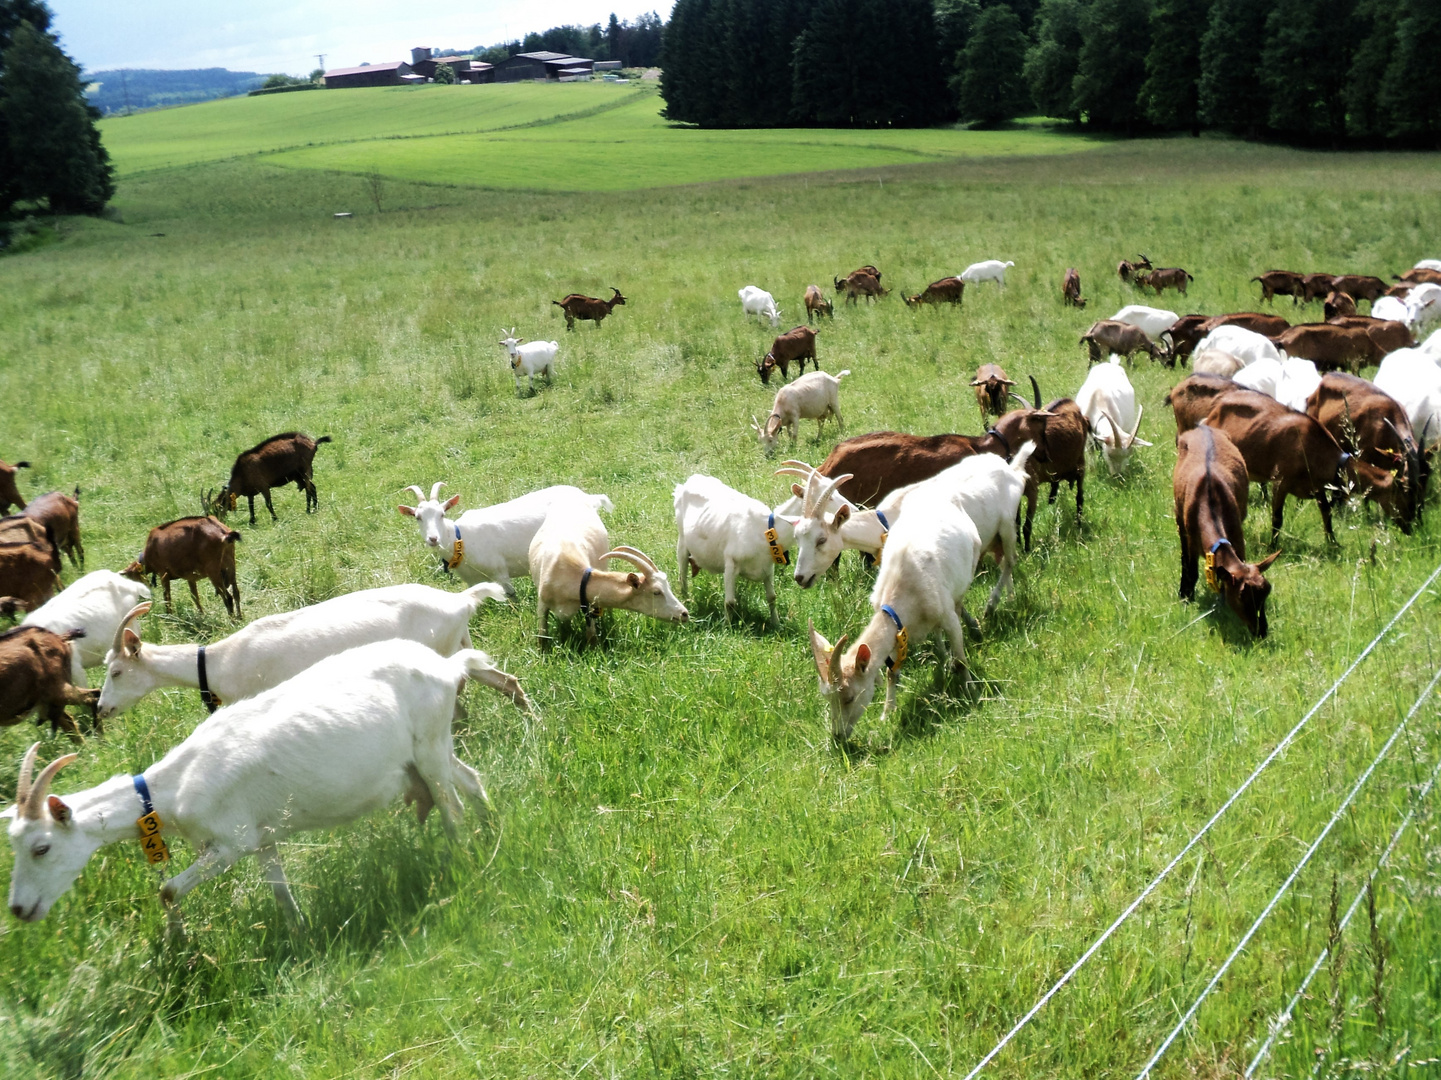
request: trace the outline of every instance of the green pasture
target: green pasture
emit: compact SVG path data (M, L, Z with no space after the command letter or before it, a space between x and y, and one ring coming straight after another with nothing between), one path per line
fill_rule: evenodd
M717 577L696 580L685 628L611 614L597 649L573 627L547 656L536 649L532 584L476 616L475 641L522 681L543 715L531 723L492 693L470 689L457 752L484 773L497 809L454 846L399 806L335 832L297 837L284 854L310 930L291 937L251 861L186 898L187 940L166 942L155 876L132 844L103 850L43 924L0 923L0 1074L19 1077L962 1077L1172 857L1441 561L1441 514L1407 537L1358 503L1337 514L1338 548L1325 543L1315 506L1288 506L1265 642L1252 641L1209 593L1181 605L1170 483L1175 448L1164 394L1180 375L1146 362L1131 369L1151 441L1122 481L1091 471L1079 527L1070 491L1040 513L1016 592L967 644L981 694L936 676L941 645L912 645L895 719L870 709L845 750L832 745L806 642L808 620L834 639L865 624L870 577L851 559L813 591L779 582L780 625L768 626L760 586L741 584L742 618L726 626ZM122 147L118 220L67 222L64 243L0 262L0 458L33 460L23 491L79 487L89 567L123 567L153 524L199 511L199 491L223 483L234 453L279 430L332 435L315 460L320 512L308 517L294 488L275 493L280 522L236 523L245 619L375 585L417 580L452 590L396 508L405 485L445 480L468 508L565 481L612 497L611 540L641 547L674 574L673 486L699 470L774 503L787 492L746 427L771 404L753 369L772 332L740 316L738 287L770 288L794 325L805 285L874 261L898 294L988 256L1015 260L1006 289L970 288L963 310L908 310L897 296L838 311L819 333L822 367L852 370L841 391L848 432L979 430L969 379L980 362L1037 378L1046 399L1073 393L1084 377L1083 328L1137 297L1114 278L1116 259L1140 250L1197 276L1182 312L1254 308L1253 274L1276 265L1390 274L1438 251L1441 179L1434 155L1330 155L1180 138L1110 145L1083 154L984 157L816 176L569 195L407 181L402 158L387 162L382 214L342 158L300 169L302 153L139 172ZM1441 597L1433 586L1295 743L984 1076L1132 1078L1267 901L1441 662ZM1377 881L1374 927L1363 909L1261 1076L1420 1075L1441 1052L1441 861L1434 796ZM1154 1075L1236 1076L1327 938L1334 881L1343 910L1441 752L1433 699ZM155 694L90 740L56 787L63 793L151 764L206 716L194 691ZM497 340L508 327L562 343L555 384L518 394ZM143 623L147 641L216 640L235 628L210 594L200 617L184 594ZM614 284L630 298L604 325L567 333L552 299ZM810 133L817 144L937 146L949 133ZM0 796L34 730L0 729ZM819 463L838 436L806 425L792 454ZM1091 305L1082 313L1060 306L1060 276L1077 266ZM1245 535L1253 558L1268 551L1269 515L1256 497ZM650 138L724 139L646 127L636 102L610 114ZM330 94L295 94L252 103L316 109ZM737 144L787 146L783 133L731 133ZM504 136L519 148L558 126Z

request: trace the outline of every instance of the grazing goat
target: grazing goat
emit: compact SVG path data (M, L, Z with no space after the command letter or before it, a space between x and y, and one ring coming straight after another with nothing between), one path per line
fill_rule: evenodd
M58 573L62 565L59 559L59 552L55 545L52 531L41 522L21 513L0 518L0 543L31 543L54 550L55 555L54 566Z
M1370 316L1339 316L1325 324L1349 328L1358 328L1364 330L1380 351L1382 355L1400 349L1410 347L1416 343L1412 330L1406 319L1393 320ZM1411 311L1408 307L1407 311L1408 317Z
M1273 341L1261 334L1236 324L1224 324L1211 330L1195 347L1197 352L1210 349L1216 349L1233 355L1247 365L1265 357L1280 362L1281 355Z
M472 647L468 623L485 600L500 600L504 593L496 583L482 583L457 594L418 584L405 584L349 593L317 604L261 618L221 640L205 646L143 644L132 623L152 610L149 602L140 603L127 612L113 634L105 661L107 672L98 703L98 715L105 719L127 710L152 691L165 686L195 687L212 713L220 705L255 696L282 683L323 659L372 642L402 639L421 643L444 657ZM510 697L521 710L531 712L529 702L510 677L498 672L482 681Z
M972 284L993 281L1003 288L1005 284L1005 272L1007 268L1014 267L1014 262L991 259L971 264L957 276L964 282Z
M771 349L757 362L756 369L763 384L768 385L772 371L779 365L784 379L789 377L789 366L794 360L799 362L798 375L804 374L804 366L807 359L811 360L814 371L819 371L815 348L816 331L807 326L797 326L774 339Z
M1366 299L1369 303L1384 295L1388 284L1379 277L1359 275L1339 275L1332 278L1330 291L1346 293L1356 300Z
M520 381L522 374L526 375L529 392L534 393L534 376L543 373L548 383L553 382L556 356L558 352L558 341L524 341L516 336L516 328L512 327L507 336L498 343L505 347L510 357L510 365L515 379L516 391L520 392Z
M1354 299L1346 292L1332 291L1324 298L1323 307L1323 317L1327 322L1339 316L1352 316L1357 314L1357 309Z
M1188 314L1179 318L1160 335L1161 342L1167 349L1172 359L1184 359L1191 356L1197 343L1208 333L1203 327L1211 318L1202 314Z
M1133 283L1140 271L1152 269L1152 263L1146 255L1142 254L1137 256L1137 261L1122 260L1118 263L1117 270L1118 276L1123 283Z
M18 610L33 611L54 595L59 585L59 559L53 545L22 541L0 541L0 614L15 614Z
M1012 386L1016 385L999 365L985 364L979 367L975 377L969 384L974 390L983 426L990 415L999 417L1005 415Z
M30 462L26 461L18 461L12 465L0 460L0 514L5 513L13 504L23 511L26 507L26 502L19 492L15 482L15 473L18 469L31 467Z
M1074 400L1086 420L1092 437L1098 446L1112 476L1121 476L1136 447L1148 447L1153 444L1137 437L1143 408L1137 403L1134 389L1117 356L1112 356L1109 362L1092 367Z
M1242 388L1230 378L1200 372L1196 372L1173 387L1163 399L1163 403L1173 411L1177 429L1177 437L1197 427L1209 413L1219 397Z
M754 315L758 318L768 318L772 327L778 326L780 319L780 311L771 294L755 286L748 285L737 292L742 305L744 315Z
M884 666L887 683L882 722L894 707L899 673L912 647L919 647L936 629L944 630L955 665L969 689L971 678L966 662L962 611L982 547L976 526L943 489L925 485L909 496L912 506L891 531L884 556L870 599L874 615L848 652L846 635L833 646L810 625L810 638L822 696L829 708L833 739L847 742L857 721L874 697L876 680Z
M1306 401L1321 381L1321 376L1313 361L1297 358L1288 358L1281 363L1281 373L1275 396L1282 404L1297 411L1306 411Z
M1143 290L1148 287L1153 288L1158 296L1167 288L1174 288L1184 296L1187 291L1189 283L1194 280L1193 275L1180 268L1159 268L1136 276L1136 284Z
M24 510L25 515L41 524L46 530L57 550L67 555L72 566L84 566L84 549L81 540L78 520L80 489L76 486L73 497L59 492L53 492L34 498Z
M1181 569L1179 596L1184 601L1194 601L1199 563L1204 556L1206 584L1224 597L1226 603L1256 638L1265 638L1268 632L1266 602L1272 587L1263 574L1281 553L1277 550L1255 565L1245 562L1244 521L1249 493L1247 466L1241 452L1223 432L1204 425L1179 436L1177 461L1173 473L1174 514L1180 539Z
M1268 358L1264 358L1245 366L1232 376L1237 385L1266 395L1279 400L1279 386L1283 372L1283 363Z
M922 292L904 298L907 306L918 306L922 304L932 304L949 303L957 306L962 305L965 283L960 277L947 277L930 283Z
M1276 295L1285 295L1293 297L1293 305L1298 302L1303 290L1304 275L1290 271L1274 270L1252 278L1251 282L1260 283L1262 290L1261 300L1272 304Z
M1300 300L1306 304L1322 298L1334 289L1335 275L1323 273L1313 273L1302 276Z
M798 437L798 426L801 419L817 420L819 441L826 417L834 416L840 431L844 431L844 422L839 407L839 381L851 373L845 369L834 376L815 370L780 389L775 397L772 411L764 427L753 416L751 424L764 451L769 454L773 451L782 429L789 428L792 445Z
M529 553L532 540L556 499L580 498L589 502L595 510L614 511L608 496L587 494L577 487L557 484L503 503L467 511L454 521L444 517L460 500L458 493L442 503L437 499L444 481L434 483L428 500L419 486L409 486L419 502L415 507L402 504L396 508L401 514L415 519L426 547L438 555L442 565L470 585L489 580L499 584L510 599L516 596L511 579L526 576L530 573Z
M1436 264L1437 260L1423 260L1423 263L1401 275L1397 276L1397 280L1409 284L1419 284L1424 283L1441 284L1441 265L1426 265L1430 264Z
M244 496L248 499L250 525L256 525L254 496L261 495L273 521L278 520L271 501L270 490L294 482L297 488L305 493L307 514L318 509L318 494L312 478L314 459L318 445L331 442L330 435L314 439L300 432L286 432L272 437L239 455L234 463L229 480L212 503L208 497L203 500L205 512L224 519L228 513L236 509L238 498Z
M1374 381L1377 387L1399 403L1407 416L1429 473L1430 460L1441 446L1441 367L1436 359L1419 349L1406 349L1389 354L1381 364Z
M142 581L147 573L153 585L159 576L167 608L173 609L170 585L172 579L187 580L197 610L203 614L196 583L202 577L208 579L232 616L241 617L240 598L236 573L235 544L241 540L241 533L230 529L214 516L181 518L158 526L150 531L141 554L122 573L133 580Z
M1038 486L1044 482L1050 485L1048 505L1056 503L1061 482L1068 482L1075 490L1077 527L1081 522L1085 465L1085 446L1090 430L1088 422L1074 399L1065 398L1055 400L1033 415L1045 419L1037 451L1029 458L1028 471L1034 482L1026 490L1027 509L1023 530L1025 551L1031 551L1032 525L1036 507Z
M855 304L859 296L865 296L868 303L874 298L887 296L891 290L881 287L878 276L862 270L856 270L844 280L832 279L838 296L844 292L846 303Z
M1155 359L1166 361L1168 356L1139 328L1127 323L1110 320L1099 320L1094 323L1077 343L1088 346L1089 364L1099 363L1107 354L1113 353L1125 356L1128 361L1134 352L1141 351Z
M553 612L558 619L568 619L578 613L584 614L588 642L596 641L594 620L603 610L614 608L634 611L661 621L688 622L689 610L674 597L667 577L643 552L628 546L610 547L607 530L589 500L572 497L556 499L529 547L530 572L537 588L537 629L539 644L543 652L550 649L549 618ZM632 563L638 572L614 572L604 569L605 561L613 557Z
M1068 268L1064 273L1062 286L1063 304L1083 309L1086 305L1086 301L1081 295L1082 288L1079 272L1074 268Z
M1176 324L1179 318L1176 312L1142 305L1127 305L1114 314L1108 321L1125 323L1140 328L1151 340L1160 340L1163 334Z
M1405 300L1390 296L1385 296L1377 299L1371 306L1370 313L1373 318L1409 324L1412 318L1412 310Z
M612 286L613 297L609 301L577 294L570 294L561 300L551 302L563 309L568 331L573 331L576 320L592 320L598 327L611 312L615 306L625 306L626 299L619 290Z
M1213 348L1196 351L1192 357L1192 373L1220 376L1229 379L1246 366L1242 360L1231 353Z
M808 319L808 324L812 322L814 317L821 315L833 319L833 302L823 296L822 290L817 285L807 285L804 295L804 302Z
M89 573L25 617L21 625L33 625L61 634L73 629L82 629L85 635L71 646L70 683L81 688L88 687L86 668L104 661L107 646L123 623L129 611L150 597L148 587L112 571L103 570Z
M1441 329L1431 333L1419 347L1419 351L1435 358L1441 363Z
M453 755L452 727L460 692L468 678L484 679L493 669L484 653L468 649L448 658L410 641L385 641L331 656L262 695L226 707L195 729L188 738L138 776L120 775L67 797L48 795L53 776L76 755L57 757L31 782L37 743L24 755L8 834L16 856L8 901L11 912L24 922L38 922L68 889L94 852L111 842L140 840L158 862L168 858L165 839L183 838L197 853L190 867L163 883L159 895L174 928L179 929L178 901L197 884L218 876L243 857L255 854L283 912L294 926L303 923L283 869L277 845L293 833L342 825L406 796L423 824L431 808L438 805L446 833L455 839L461 814L461 794L480 813L490 805L479 775Z
M1402 405L1371 382L1345 373L1326 373L1306 403L1305 411L1320 422L1342 447L1363 462L1390 474L1393 482L1370 488L1367 495L1409 535L1418 516L1428 477L1426 464L1412 429L1408 415Z
M1374 341L1366 328L1355 326L1341 326L1323 323L1293 326L1273 340L1276 346L1287 355L1312 360L1321 372L1345 369L1355 372L1367 364L1379 364L1386 351Z
M68 705L93 705L94 693L75 688L70 680L72 641L85 635L82 629L70 629L58 634L42 627L20 626L0 634L0 726L9 726L35 711L37 723L50 722L52 734L60 728L75 742L81 742L77 726L65 710ZM97 720L96 732L103 730Z
M1213 316L1201 325L1201 329L1207 334L1221 326L1237 326L1268 337L1281 333L1290 325L1285 318L1277 315L1254 312L1240 312Z

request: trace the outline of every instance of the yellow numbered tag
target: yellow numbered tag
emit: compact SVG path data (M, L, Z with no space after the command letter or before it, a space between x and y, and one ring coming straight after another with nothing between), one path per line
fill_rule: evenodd
M454 552L453 556L446 564L448 569L454 570L462 563L464 556L464 542L458 536L454 543Z
M1215 561L1215 552L1207 552L1205 556L1205 580L1212 591L1220 593L1220 588L1215 575L1214 565Z
M908 631L903 627L898 633L896 638L895 657L895 667L899 667L906 659L908 651Z
M879 545L874 558L875 565L878 569L880 565L885 545L888 538L888 529L881 534Z
M170 855L166 842L160 834L162 823L157 811L153 811L138 819L136 823L141 833L141 844L149 863L153 864L170 860Z
M777 532L773 527L765 531L764 536L767 541L774 562L778 565L787 565L789 561L788 555L779 545Z

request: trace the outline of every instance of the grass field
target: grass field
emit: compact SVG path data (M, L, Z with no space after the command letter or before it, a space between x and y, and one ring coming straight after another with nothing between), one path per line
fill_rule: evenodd
M106 849L44 923L0 930L0 1073L16 1076L962 1076L1178 850L1441 561L1437 514L1407 538L1358 505L1338 515L1339 550L1325 544L1315 506L1288 508L1266 642L1252 642L1210 598L1178 604L1168 389L1176 375L1141 364L1132 371L1153 442L1124 481L1088 476L1085 518L1043 506L1016 593L967 646L986 693L975 703L933 678L937 645L913 650L895 723L867 713L848 752L832 746L805 639L808 619L832 639L864 624L869 578L853 564L811 592L780 583L780 626L768 627L759 586L743 587L739 625L725 626L717 578L698 579L686 628L611 615L602 648L585 650L572 632L546 657L535 648L533 590L477 616L474 637L535 697L544 721L530 724L488 692L471 691L458 752L485 774L498 813L455 848L401 809L288 845L285 858L311 930L292 939L251 862L186 898L189 941L166 945L153 874L132 844ZM561 481L612 496L611 537L673 563L672 486L698 470L774 502L785 492L746 428L770 403L752 368L771 335L741 318L734 290L749 282L771 289L793 320L804 285L873 260L897 288L913 288L984 256L1015 260L1006 291L972 289L962 311L908 311L896 297L838 314L820 333L822 367L852 369L842 391L848 430L976 431L968 378L982 361L1036 376L1047 398L1075 392L1086 371L1078 333L1128 300L1110 268L1137 249L1196 273L1188 310L1250 309L1249 276L1274 264L1391 273L1437 251L1441 181L1434 157L1309 154L1211 141L1157 140L1062 156L990 158L834 175L576 195L387 181L385 214L369 213L358 177L261 158L146 172L121 184L118 221L75 222L63 244L0 262L0 456L34 460L25 491L80 485L90 567L122 567L153 524L195 511L240 448L292 426L335 438L316 458L320 513L308 518L294 489L276 495L279 524L244 525L238 561L247 619L375 584L444 579L395 508L403 485L444 479L472 507ZM1435 588L1208 838L992 1066L989 1075L1132 1077L1229 951L1441 662ZM1378 881L1374 932L1362 913L1263 1075L1404 1073L1441 1052L1437 816L1428 809ZM1326 939L1333 878L1345 906L1441 751L1433 701L1156 1073L1166 1077L1235 1075ZM153 695L91 742L58 786L63 793L154 762L205 716L194 692ZM517 396L497 341L500 325L562 342L556 385ZM148 618L146 640L216 640L233 627L211 599ZM631 299L603 326L566 334L551 299L615 284ZM1083 314L1060 307L1059 276L1079 266L1092 304ZM0 730L0 762L16 762L34 734L28 726ZM794 452L817 462L831 449L807 428ZM1263 548L1268 515L1253 510L1247 541Z

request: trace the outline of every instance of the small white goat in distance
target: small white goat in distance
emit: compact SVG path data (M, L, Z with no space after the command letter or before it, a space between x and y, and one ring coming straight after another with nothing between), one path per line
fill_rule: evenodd
M1011 261L1004 262L992 259L971 264L958 275L962 281L969 283L977 283L989 281L995 281L1003 288L1005 284L1005 270L1016 265Z
M1112 354L1109 363L1093 365L1074 399L1090 426L1090 432L1113 477L1123 473L1136 447L1149 447L1153 444L1137 436L1143 408L1137 403L1134 389L1117 355Z
M96 711L102 720L126 710L155 689L166 686L197 687L209 706L249 698L275 687L328 656L377 641L399 639L416 641L445 656L470 647L469 620L485 599L499 600L503 594L499 585L483 583L457 594L418 584L406 584L350 593L318 604L258 619L235 633L208 646L144 644L130 624L150 611L150 602L140 604L126 615L105 658L107 671ZM530 712L530 705L513 678L497 670L484 681L513 700L518 707Z
M894 706L898 674L911 648L917 647L938 628L945 632L955 664L970 687L970 675L966 664L962 611L982 547L976 526L945 492L926 483L908 497L909 509L891 531L870 600L874 615L848 652L846 635L833 646L810 624L811 647L823 698L829 706L832 734L837 741L848 741L856 722L874 697L876 680L884 666L888 678L882 721Z
M824 372L812 371L780 389L774 400L772 411L764 427L752 416L751 427L756 433L763 449L768 455L773 452L782 429L789 428L792 445L797 440L799 419L816 419L818 426L817 441L821 438L824 420L829 416L835 417L839 430L843 433L844 425L839 406L839 381L850 374L849 370L843 370L833 376Z
M689 612L672 594L667 576L645 554L629 546L610 547L607 531L591 502L584 498L557 498L531 543L529 556L530 572L537 587L537 631L541 650L550 650L549 617L552 612L561 620L584 612L588 642L595 642L594 618L605 609L616 608L634 611L661 621L688 622ZM614 572L604 569L605 561L615 557L634 564L638 572Z
M105 651L130 610L150 597L150 590L142 583L136 582L112 571L102 570L86 574L49 601L26 616L21 625L39 626L61 635L75 629L85 630L85 636L70 642L71 672L70 682L76 687L87 688L86 668L101 663L105 657Z
M347 824L404 796L424 823L430 809L438 805L446 832L454 839L462 813L461 796L482 814L490 803L478 773L454 756L451 724L467 678L485 679L494 671L486 654L468 649L446 658L415 642L390 639L327 658L266 693L222 709L140 776L121 775L65 798L48 794L55 772L77 758L73 753L54 759L31 781L38 743L28 749L21 767L8 835L15 855L8 902L11 913L26 923L42 920L99 848L117 841L141 841L140 817L158 814L161 840L183 838L198 853L192 865L164 883L159 894L174 927L179 925L178 901L195 886L220 875L241 858L256 854L278 903L293 926L303 923L275 846L293 833Z
M771 293L749 284L737 292L741 301L744 315L754 315L760 318L768 318L772 327L778 326L781 318L780 312Z
M499 343L506 348L511 358L510 362L515 378L517 393L520 389L521 374L527 375L529 391L534 392L534 375L543 372L548 382L553 382L554 363L558 350L558 341L535 341L525 342L516 337L516 328L512 327L507 336Z
M511 579L530 575L529 546L556 499L577 497L588 501L596 510L613 511L611 500L605 495L590 495L571 485L550 486L503 503L466 511L454 521L444 515L460 501L458 493L442 503L437 499L444 481L436 481L428 499L417 484L406 488L417 496L418 506L399 505L398 512L415 519L427 548L436 553L444 567L457 573L468 585L487 580L500 584L508 598L516 597Z

